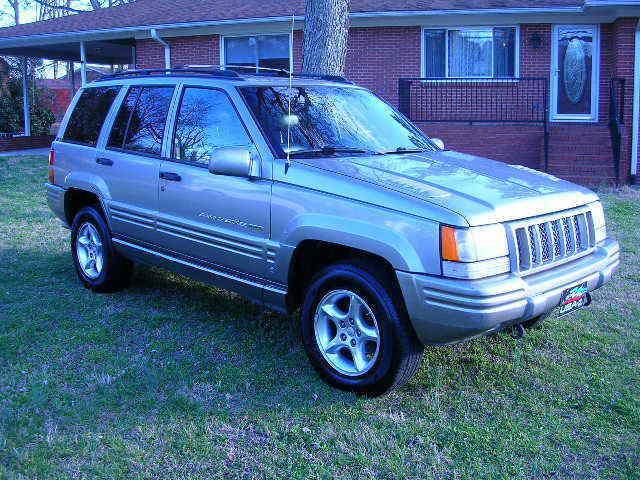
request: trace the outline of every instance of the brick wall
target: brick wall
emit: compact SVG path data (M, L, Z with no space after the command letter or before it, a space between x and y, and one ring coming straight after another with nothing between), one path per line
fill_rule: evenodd
M165 39L171 46L171 58L172 66L187 65L219 65L220 61L219 36L193 36L191 37L178 37L169 39ZM164 68L164 48L157 42L153 40L143 40L136 43L136 68L146 69L151 68Z
M625 124L623 132L623 148L620 168L621 176L620 180L625 183L629 181L631 163L632 141L633 109L633 103L635 48L639 48L635 45L635 33L638 19L632 18L626 18L617 20L611 27L613 41L611 47L611 56L612 62L611 69L613 76L620 77L625 79L625 93L624 114Z
M627 182L630 165L634 54L634 33L637 19L621 19L614 23L601 25L600 117L598 123L552 123L550 129L549 172L580 183L592 184L615 180L612 150L609 129L609 83L612 76L623 77L626 81L625 126L624 148L620 179ZM404 77L416 77L420 75L421 53L421 29L417 27L373 27L351 29L349 35L346 71L347 78L372 90L394 104L398 104L398 79ZM490 125L436 124L428 123L419 126L430 135L442 138L449 148L542 169L544 163L542 130L539 126L521 125ZM525 77L548 77L551 69L551 25L522 25L520 32L520 76ZM170 39L173 64L219 64L219 36L199 36ZM142 68L161 68L164 64L164 51L155 41L145 40L137 43L137 67ZM303 31L295 31L293 42L294 70L301 70ZM542 40L538 47L533 44L535 35Z

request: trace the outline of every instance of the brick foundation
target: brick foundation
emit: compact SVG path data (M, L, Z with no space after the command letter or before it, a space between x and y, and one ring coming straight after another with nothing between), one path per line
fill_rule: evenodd
M0 152L11 151L34 148L46 148L50 147L54 139L54 136L44 135L42 136L34 136L26 137L22 136L10 137L0 136Z

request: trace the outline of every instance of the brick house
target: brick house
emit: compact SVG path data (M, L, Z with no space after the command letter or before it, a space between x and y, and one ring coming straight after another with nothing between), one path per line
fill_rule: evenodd
M351 19L346 70L347 78L378 93L405 113L429 135L443 139L450 148L536 168L580 183L633 182L637 175L640 114L640 32L640 0L351 0ZM305 1L170 0L139 0L133 4L0 30L0 53L78 61L131 64L138 68L160 68L183 65L238 65L301 69Z

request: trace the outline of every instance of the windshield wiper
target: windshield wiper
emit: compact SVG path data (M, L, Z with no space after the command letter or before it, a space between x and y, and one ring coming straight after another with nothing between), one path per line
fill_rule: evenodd
M397 149L389 151L386 151L382 153L383 155L396 154L422 153L426 151L426 149L399 147Z
M290 157L319 156L328 156L336 154L378 154L380 153L370 150L357 148L334 146L324 146L324 147L317 149L300 150L290 153Z

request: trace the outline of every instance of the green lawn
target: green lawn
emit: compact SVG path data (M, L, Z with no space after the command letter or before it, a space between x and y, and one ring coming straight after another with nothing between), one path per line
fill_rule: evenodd
M69 234L45 206L43 183L47 175L44 157L0 158L0 478L266 478L640 478L640 194L628 189L604 194L611 229L622 242L623 265L613 283L595 294L592 308L562 319L551 319L519 341L504 334L448 348L426 348L422 370L405 388L378 399L365 399L331 389L319 380L308 363L301 344L297 318L266 314L234 295L159 270L138 267L131 289L114 295L95 295L79 286L69 252Z

